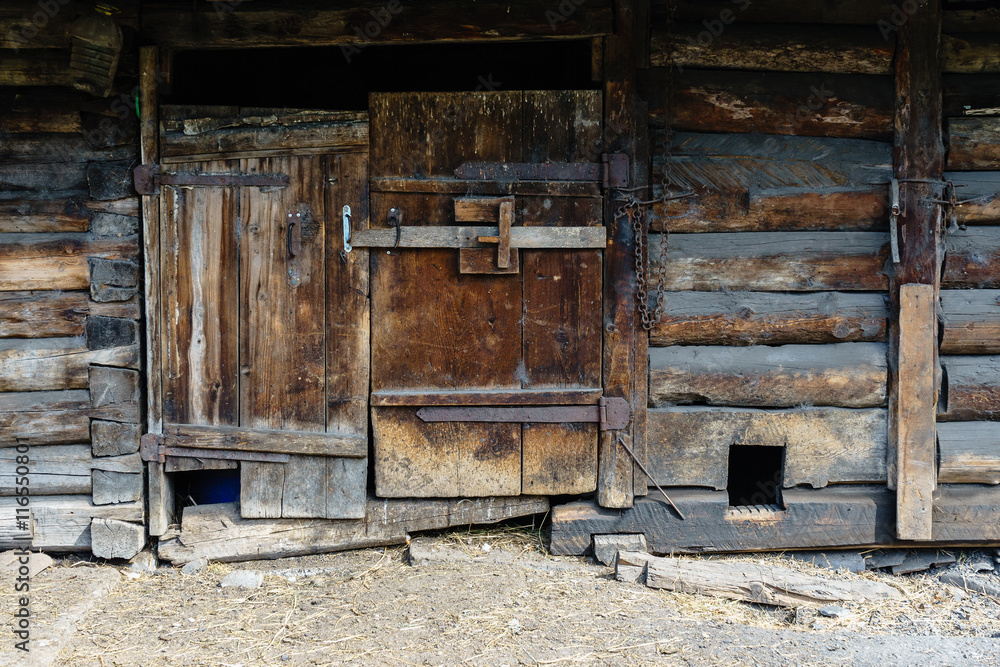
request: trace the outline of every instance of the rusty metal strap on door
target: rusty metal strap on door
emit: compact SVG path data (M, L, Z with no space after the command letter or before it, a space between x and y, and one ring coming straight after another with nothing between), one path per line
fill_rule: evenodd
M140 459L149 462L165 462L166 457L187 457L203 459L213 459L260 462L287 463L290 459L290 455L281 453L209 449L169 446L164 446L162 437L155 434L145 434L140 439Z
M496 422L519 423L598 423L602 431L623 429L628 425L631 412L627 401L623 398L602 398L598 405L500 407L494 406L424 407L417 411L417 416L425 422Z
M134 187L140 195L151 195L158 194L162 185L201 187L270 187L284 188L288 186L289 178L288 174L262 173L238 173L208 174L197 172L162 173L158 165L138 165L133 172Z

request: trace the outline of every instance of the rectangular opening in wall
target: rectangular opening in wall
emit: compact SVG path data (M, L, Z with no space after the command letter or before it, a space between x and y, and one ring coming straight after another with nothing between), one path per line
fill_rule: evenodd
M753 506L774 506L774 509L780 509L780 490L782 483L782 473L785 448L774 446L731 445L729 451L729 464L727 488L730 507Z

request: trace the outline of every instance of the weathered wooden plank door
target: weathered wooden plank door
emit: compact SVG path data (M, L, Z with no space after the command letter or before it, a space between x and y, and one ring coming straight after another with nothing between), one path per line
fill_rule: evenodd
M428 406L535 406L596 405L602 396L602 261L606 235L602 223L603 196L599 180L552 180L529 170L510 176L496 165L465 169L460 179L455 173L464 163L592 163L600 161L602 97L599 91L505 92L480 93L424 93L374 94L370 97L372 230L355 241L378 247L372 251L372 407L376 492L381 497L438 497L581 493L596 490L598 424L568 420L549 423L525 421L423 421Z
M344 253L343 216L348 210L355 229L367 226L367 162L364 118L317 112L167 108L162 130L165 181L161 188L162 287L164 347L162 375L164 432L163 455L238 458L241 469L241 515L248 518L281 517L355 518L363 516L367 485L368 298L368 253ZM218 160L192 160L213 153ZM262 177L279 183L260 186Z

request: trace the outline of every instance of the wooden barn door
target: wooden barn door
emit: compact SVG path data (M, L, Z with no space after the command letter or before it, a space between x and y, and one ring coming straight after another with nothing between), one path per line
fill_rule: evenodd
M441 497L581 493L594 491L597 483L598 423L602 400L602 258L607 236L602 225L601 146L602 95L597 91L374 94L371 98L371 231L355 236L355 244L373 247L371 265L372 412L376 492L381 497Z
M160 174L162 317L164 344L162 355L163 433L157 453L170 470L240 465L242 517L284 517L353 518L363 516L367 483L368 304L366 252L345 253L342 218L349 208L353 227L363 228L367 218L365 124L358 119L327 118L330 114L256 110L251 114L212 109L165 111ZM218 160L189 159L215 151ZM259 118L270 119L270 126L260 130Z

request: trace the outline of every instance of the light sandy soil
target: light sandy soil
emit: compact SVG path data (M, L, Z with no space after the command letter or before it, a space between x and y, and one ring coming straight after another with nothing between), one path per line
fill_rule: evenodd
M34 578L32 663L14 652L10 633L0 647L0 664L140 667L159 665L494 665L591 665L1000 665L1000 601L942 584L932 576L834 572L772 554L738 557L782 565L837 579L868 578L890 583L905 594L901 601L848 605L847 619L819 618L814 609L768 609L738 602L661 591L615 581L612 570L589 559L547 556L537 535L515 530L442 533L432 538L460 555L450 561L415 567L406 564L406 548L364 550L337 554L237 564L214 564L191 577L172 567L162 567L154 574L137 575L121 564L92 563L69 556ZM218 586L223 577L238 568L262 571L266 577L258 590ZM116 569L122 573L104 595L90 593ZM81 617L67 633L55 631L59 618L72 620L75 609ZM15 602L11 586L4 586L3 606L8 618ZM51 662L44 659L42 643L54 654Z

